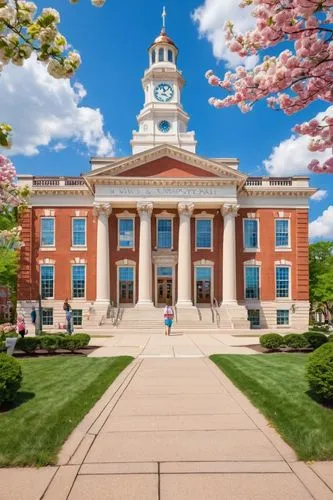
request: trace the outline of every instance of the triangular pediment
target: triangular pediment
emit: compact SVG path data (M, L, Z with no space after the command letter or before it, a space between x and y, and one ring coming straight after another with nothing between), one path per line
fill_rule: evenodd
M226 164L208 159L186 151L175 146L163 145L132 156L120 159L111 163L95 169L85 177L88 182L93 184L107 178L121 177L122 178L137 178L154 179L158 178L179 179L186 179L215 178L233 181L237 184L241 184L245 182L246 176Z

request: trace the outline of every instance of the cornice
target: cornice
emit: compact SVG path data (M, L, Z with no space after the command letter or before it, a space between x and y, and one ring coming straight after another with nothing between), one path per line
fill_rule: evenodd
M309 197L313 195L317 190L314 188L294 188L290 187L286 188L281 187L277 188L262 188L257 189L250 189L248 188L238 193L238 197L266 197L270 196L281 197Z
M152 178L150 177L145 178L129 177L114 177L105 176L88 179L93 184L119 186L144 186L183 187L206 186L211 187L231 185L238 185L237 179L229 178L215 178L217 177L209 178L168 178L156 177Z
M31 191L31 195L34 196L38 195L39 196L46 196L51 194L57 196L63 195L67 196L71 196L75 195L91 197L91 190L87 187L82 187L79 189L71 189L54 186L55 187L33 187Z

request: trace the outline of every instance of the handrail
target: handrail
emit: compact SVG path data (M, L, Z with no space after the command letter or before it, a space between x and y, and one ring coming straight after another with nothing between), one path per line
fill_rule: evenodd
M175 321L178 322L178 313L177 308L175 305L174 307Z
M214 306L214 302L212 301L210 305L211 312L212 318L212 323L215 323L215 313Z
M105 315L102 315L101 319L98 326L102 326L104 324L105 320Z
M217 327L219 328L220 327L221 317L220 319L220 314L218 309L219 305L217 300L216 297L214 297L213 302L213 306L215 314Z
M202 321L202 315L200 310L198 306L196 306L199 318L199 321Z

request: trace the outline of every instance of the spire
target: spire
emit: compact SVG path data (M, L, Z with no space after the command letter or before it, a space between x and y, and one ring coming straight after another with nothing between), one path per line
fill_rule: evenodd
M166 33L166 19L167 15L166 8L167 7L163 6L162 17L162 28L161 33Z

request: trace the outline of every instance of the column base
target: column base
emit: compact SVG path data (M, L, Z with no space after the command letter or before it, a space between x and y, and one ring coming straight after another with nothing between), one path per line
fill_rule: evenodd
M195 309L195 306L194 306L192 301L190 300L181 300L176 303L176 307L179 309Z

